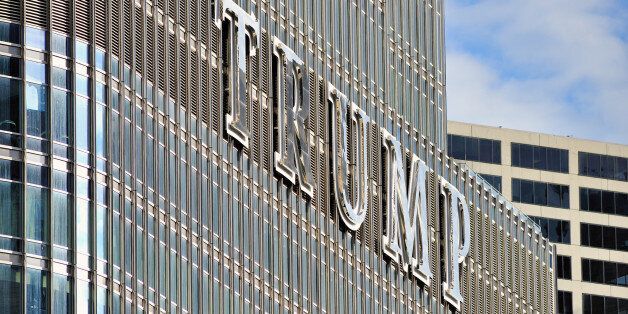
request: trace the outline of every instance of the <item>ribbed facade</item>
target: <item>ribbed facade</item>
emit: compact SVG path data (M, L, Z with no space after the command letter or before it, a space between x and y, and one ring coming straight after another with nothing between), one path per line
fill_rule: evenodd
M442 0L352 1L239 0L235 1L147 0L1 0L0 5L0 312L65 313L356 312L554 313L555 296L554 249L541 235L539 227L471 172L456 165L445 154L445 115L443 4ZM433 280L425 286L383 255L382 240L385 224L386 169L382 155L382 129L396 137L409 154L415 154L433 170L428 177L429 250ZM333 190L330 85L334 87L368 115L368 215L356 232L347 230L339 216ZM288 65L275 52L277 39L302 59L299 75L308 88L301 101L309 103L301 141L308 142L312 195L277 173L275 152L279 143L277 107L282 103L279 76ZM471 207L471 240L469 253L459 268L463 303L457 311L443 299L441 266L445 247L444 214L438 175L448 180L465 195ZM257 27L240 42L239 32L245 14Z

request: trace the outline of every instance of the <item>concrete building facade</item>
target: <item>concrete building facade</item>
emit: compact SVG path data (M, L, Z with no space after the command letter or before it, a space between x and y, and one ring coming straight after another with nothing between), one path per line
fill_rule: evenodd
M539 223L544 234L557 245L558 313L627 313L628 306L628 146L566 137L449 121L448 126L448 151L450 156L465 164L488 180L521 209Z

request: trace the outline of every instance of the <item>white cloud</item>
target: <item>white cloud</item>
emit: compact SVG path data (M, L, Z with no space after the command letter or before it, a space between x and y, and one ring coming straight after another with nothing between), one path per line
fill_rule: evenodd
M628 18L628 6L617 1L595 0L570 1L566 0L487 0L465 5L458 0L452 0L447 3L447 73L448 113L450 119L527 130L628 144Z

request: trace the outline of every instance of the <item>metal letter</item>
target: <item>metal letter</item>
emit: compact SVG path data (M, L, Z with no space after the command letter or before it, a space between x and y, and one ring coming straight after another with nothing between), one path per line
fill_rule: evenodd
M446 237L445 246L446 246L445 255L446 260L445 265L446 269L444 270L445 280L443 283L443 293L446 300L459 310L462 302L464 301L460 291L460 278L459 274L460 266L459 264L463 262L469 251L470 239L470 215L468 205L463 194L458 191L458 189L441 176L441 193L445 200L445 214L446 220L444 224L445 228L444 232Z
M332 151L334 186L335 196L341 218L349 229L358 230L366 217L368 206L367 194L368 190L367 145L367 126L370 120L369 116L354 103L350 103L347 97L329 83L328 88L328 99L332 113ZM353 146L349 142L348 126L351 126L354 136ZM352 154L354 160L349 160L349 150L351 145L354 150Z
M295 185L298 177L301 190L312 198L314 188L312 184L310 164L310 146L308 134L305 128L305 124L309 117L309 73L302 60L288 47L275 36L273 42L274 54L277 59L276 80L277 84L275 97L277 106L276 110L277 146L274 153L276 170Z
M221 18L217 24L220 28L222 25L222 20L230 20L229 38L231 49L228 56L229 64L228 72L229 80L228 90L229 106L225 121L225 127L228 134L234 138L244 146L248 148L250 134L247 123L247 110L250 106L247 102L247 82L248 78L247 71L247 57L254 56L259 45L259 38L257 35L259 32L259 24L255 17L249 14L231 0L222 0ZM234 64L237 59L237 65ZM247 44L247 36L249 40Z
M401 264L404 271L411 267L413 275L429 286L432 275L429 262L429 249L427 219L427 196L426 181L429 170L425 163L413 154L411 159L409 179L406 175L400 142L382 127L384 148L386 152L387 168L386 188L387 192L387 225L386 233L383 237L383 251L396 262Z

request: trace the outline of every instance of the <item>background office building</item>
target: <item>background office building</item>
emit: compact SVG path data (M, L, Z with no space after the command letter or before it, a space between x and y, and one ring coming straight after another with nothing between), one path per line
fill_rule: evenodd
M233 1L147 0L1 0L0 5L0 313L61 313L360 312L554 313L555 300L554 247L541 236L540 228L470 171L456 165L444 154L445 104L442 0L379 1L348 1L243 0ZM385 218L382 128L396 137L409 152L420 157L430 167L429 250L433 280L426 286L384 256L381 244ZM368 216L359 231L348 230L340 219L332 190L330 89L332 85L369 116L368 141ZM443 205L438 196L438 174L466 195L471 207L471 248L460 269L462 304L457 311L444 300L441 269ZM286 82L294 73L307 91L296 100L310 105L302 120L299 147L309 147L312 194L304 193L304 183L288 180L276 170L282 116L277 114L285 100ZM303 62L285 59L296 54Z
M513 201L520 208L540 224L543 234L557 245L558 313L626 313L628 309L628 146L579 139L449 121L448 150L450 156L467 164Z

